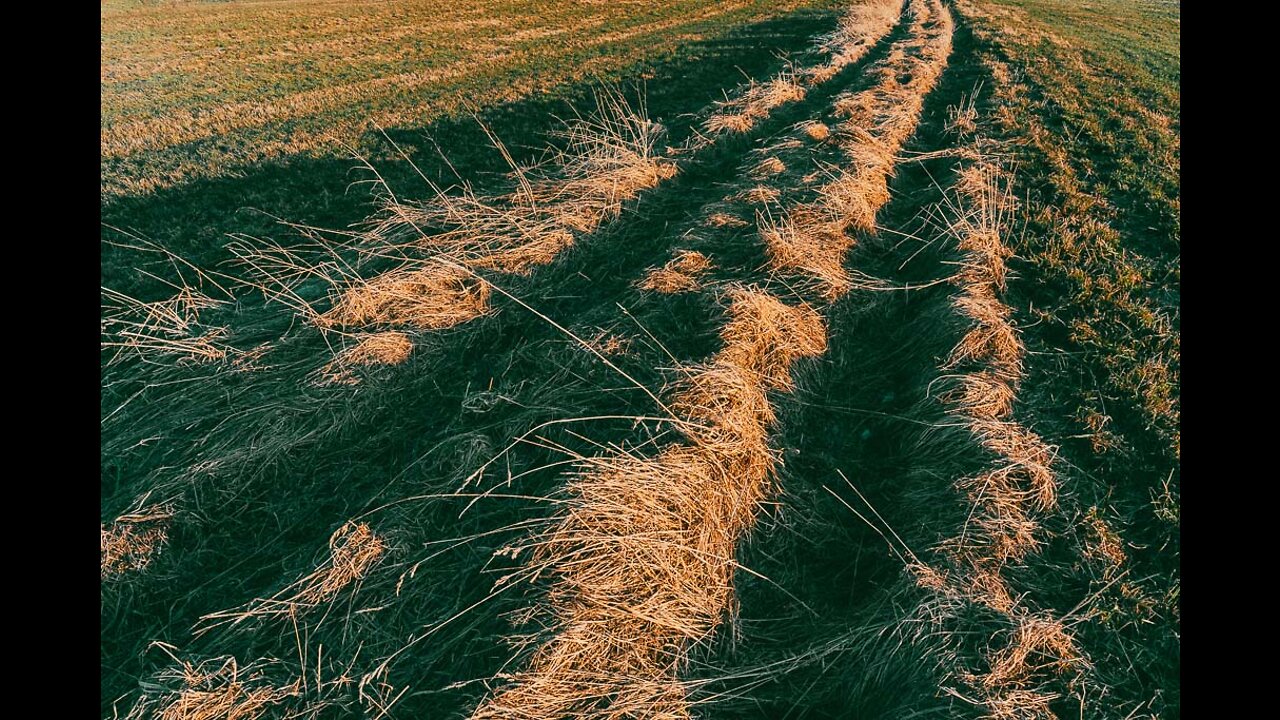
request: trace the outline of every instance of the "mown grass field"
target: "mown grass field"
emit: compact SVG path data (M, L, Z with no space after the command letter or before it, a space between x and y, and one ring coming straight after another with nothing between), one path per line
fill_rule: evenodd
M1176 718L1180 716L1179 437L1179 12L1177 3L1118 0L832 0L689 2L103 2L103 358L102 408L102 716L199 720L221 717ZM623 104L593 111L601 89L614 82Z
M332 2L325 0L282 0L262 2L193 2L155 4L110 0L102 4L102 115L103 193L107 198L149 192L184 181L238 174L260 162L292 156L345 157L344 147L360 147L361 133L372 127L411 127L546 92L593 77L611 75L644 59L656 60L688 42L715 38L736 27L803 8L835 9L833 0L721 0L714 2L509 2L499 1ZM735 71L720 67L718 81L728 86L738 79Z

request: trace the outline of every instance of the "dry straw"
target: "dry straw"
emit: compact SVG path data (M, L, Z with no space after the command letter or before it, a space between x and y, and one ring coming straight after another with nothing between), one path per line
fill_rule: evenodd
M1012 312L998 296L1006 281L1005 261L1011 254L1003 242L1013 201L1008 192L1008 176L996 164L982 159L958 172L947 205L959 216L946 227L962 257L955 282L961 290L953 302L955 313L970 325L942 367L968 371L944 377L940 399L992 458L987 470L954 483L972 509L960 535L944 543L942 557L954 570L936 575L931 587L949 597L960 597L1000 613L1011 630L1007 642L990 645L981 661L988 669L983 672L961 670L957 673L992 719L1054 719L1051 704L1057 695L1045 689L1047 680L1063 675L1077 676L1087 665L1063 621L1029 611L1010 588L1003 569L1037 551L1043 542L1038 516L1055 508L1057 501L1057 479L1052 469L1055 453L1039 436L1013 419L1017 387L1022 375L1023 344L1012 322Z
M318 383L323 384L355 384L360 381L354 370L359 367L398 365L406 361L412 353L413 343L409 336L399 331L386 331L377 333L370 333L357 336L355 344L338 352L335 357L320 370Z
M329 542L329 557L313 572L295 582L271 598L256 600L241 608L213 613L201 617L196 629L197 636L222 625L236 626L247 621L285 617L296 617L301 613L331 602L345 589L366 577L383 557L387 549L383 539L374 533L366 523L347 522L331 535Z
M530 557L522 574L550 579L544 610L551 617L549 638L533 652L526 665L475 711L474 718L689 718L689 703L678 677L689 647L706 640L732 608L735 544L751 529L762 501L767 498L778 458L767 442L774 414L767 392L791 390L794 362L826 351L826 332L820 315L808 306L790 306L760 289L734 286L726 290L729 318L721 331L722 349L703 364L686 368L669 406L681 421L686 441L646 457L616 449L581 461L580 470L565 487L565 504L550 530L502 550L503 555ZM764 223L779 253L811 241L810 232L840 233L841 225L827 206L795 209L780 222ZM849 242L836 236L795 258L821 258L825 264L806 263L826 272ZM944 49L924 52L931 63L945 63L950 23L934 23L930 37ZM761 185L741 193L740 201L768 204L778 201L777 189ZM912 2L912 33L923 33L928 11L923 2ZM888 109L879 114L892 118L895 134L915 127ZM940 67L923 74L930 79L911 86L922 95L941 71Z
M701 287L700 277L713 266L710 259L701 252L689 250L681 250L661 268L652 269L638 284L639 288L669 294L694 290Z
M148 685L165 690L142 696L124 720L256 720L264 716L270 708L301 694L301 681L282 686L271 684L260 667L240 668L234 656L225 656L198 662L180 660L177 667L162 671ZM156 644L173 656L166 645ZM172 684L176 689L163 689Z
M138 512L120 516L109 527L104 524L101 528L101 576L103 580L117 578L129 573L142 571L151 563L167 541L169 526L173 513L169 505L154 505Z
M814 121L800 125L797 133L817 142L832 138L848 160L818 191L822 199L820 209L758 216L761 237L767 249L770 270L801 275L829 302L858 284L844 267L844 257L854 240L848 231L875 232L877 212L891 199L888 186L900 150L916 129L925 98L943 72L950 52L952 28L950 16L941 8L914 1L908 4L908 37L892 46L887 56L866 71L874 83L864 91L839 96L834 105L839 121L833 135L831 127ZM882 14L883 6L870 11Z

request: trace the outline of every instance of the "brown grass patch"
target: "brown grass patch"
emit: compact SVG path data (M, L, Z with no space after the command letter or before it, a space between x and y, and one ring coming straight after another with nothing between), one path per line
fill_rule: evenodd
M1022 480L1007 467L957 481L956 487L965 494L974 511L972 518L953 546L957 554L966 560L966 564L981 568L986 573L999 577L999 570L1006 562L1019 560L1038 549L1041 544L1036 535L1040 526L1028 513L1029 500L1033 497L1023 486ZM986 595L979 593L976 597L991 605Z
M1011 643L992 658L990 672L980 677L979 681L984 688L1005 688L1022 684L1034 673L1048 671L1059 673L1068 672L1082 660L1076 648L1074 640L1059 621L1028 616L1016 629Z
M802 272L810 280L816 283L823 298L830 301L847 292L852 285L848 271L844 268L844 256L854 242L842 231L840 221L833 215L798 209L774 219L771 215L757 213L757 224L760 236L765 245L771 271Z
M343 364L364 366L373 365L397 365L408 359L413 348L413 343L405 333L394 331L363 335L356 345L342 353Z
M639 283L640 288L669 294L699 289L701 275L713 267L709 257L697 251L681 250L661 268L651 270Z
M809 70L805 78L812 84L825 82L847 67L862 59L875 45L877 41L891 31L899 16L904 5L901 0L874 0L855 5L843 16L835 30L819 39L818 46L831 56L826 64Z
M1085 554L1095 561L1100 561L1105 567L1108 576L1127 562L1127 556L1122 539L1103 518L1098 508L1093 506L1088 512L1083 521L1086 532Z
M886 57L867 72L875 81L872 88L836 99L835 110L842 117L839 144L849 158L848 169L823 189L829 206L847 226L866 232L874 232L876 212L889 200L888 184L897 152L914 132L920 116L924 99L944 70L951 50L952 22L950 15L942 6L927 7L922 3L913 2L908 5L911 16L910 37L892 48Z
M169 525L173 514L172 509L167 506L152 506L141 511L119 517L110 526L102 525L100 551L101 578L105 580L121 576L127 573L142 571L151 563L167 541Z

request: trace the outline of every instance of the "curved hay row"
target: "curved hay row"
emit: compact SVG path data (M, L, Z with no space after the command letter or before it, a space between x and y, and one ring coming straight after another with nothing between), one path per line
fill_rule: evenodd
M839 121L832 138L847 158L845 167L819 190L823 201L815 208L801 208L771 219L762 230L771 270L798 273L810 279L823 299L832 300L848 291L854 283L842 260L854 241L850 231L874 233L876 214L890 198L888 187L898 153L916 129L925 98L943 72L951 51L952 19L940 3L912 2L909 37L892 48L887 56L867 71L874 83L868 89L839 97L834 104ZM809 138L827 138L829 129L812 125L802 129Z
M827 343L820 315L808 307L790 307L762 290L737 286L727 290L729 321L720 333L725 346L704 365L686 368L686 377L670 405L685 422L686 443L669 445L652 458L618 451L586 459L564 490L568 505L548 531L505 549L504 553L532 555L527 571L554 578L547 601L558 630L505 689L476 710L475 718L653 717L676 718L689 716L684 691L675 674L685 648L712 633L731 600L735 544L753 525L758 504L766 497L777 459L767 440L774 413L765 392L791 388L789 370L795 359L822 354Z
M763 83L750 82L739 89L736 97L718 103L702 124L707 134L695 139L692 145L695 150L710 144L720 135L746 133L778 107L803 99L808 89L826 82L843 70L861 60L874 46L877 41L888 34L900 17L904 4L903 0L868 0L851 8L841 19L835 30L819 38L812 52L827 56L827 60L799 69L789 68Z
M791 368L797 359L820 355L827 347L822 315L809 306L790 306L759 288L727 286L729 320L721 331L722 348L704 364L690 368L669 406L681 422L685 440L647 457L617 449L584 460L564 489L565 505L547 531L500 550L502 555L530 557L521 575L547 578L550 585L545 606L528 613L547 612L553 635L535 651L523 670L503 677L507 683L474 711L473 719L648 718L690 718L689 701L679 675L689 649L711 635L732 607L736 544L753 526L761 502L767 499L778 458L769 445L769 429L775 417L767 392L792 389ZM911 0L912 31L924 33L930 41L903 51L903 57L919 52L933 63L946 63L951 19L938 0ZM885 92L872 96L888 102L901 102L899 93ZM898 116L891 109L872 108L872 117ZM923 95L933 84L926 80L910 87ZM938 78L941 67L923 77Z
M944 572L920 566L914 567L920 583L954 600L987 607L1007 620L1008 643L986 650L981 662L987 669L959 670L955 676L977 696L969 699L985 708L989 717L1001 719L1055 718L1049 704L1057 696L1040 686L1045 676L1078 674L1086 664L1068 628L1060 620L1031 610L1017 600L1004 575L1005 568L1039 549L1041 542L1036 516L1056 507L1057 479L1052 469L1055 451L1036 434L1013 419L1013 402L1022 373L1024 347L1010 320L1011 311L998 297L1004 286L1006 260L1012 252L1002 242L1006 214L1013 200L1004 191L1009 179L997 165L982 161L960 172L953 189L956 207L963 213L949 228L961 253L962 269L956 279L961 291L953 301L954 311L971 325L944 364L943 369L969 368L966 372L951 377L940 398L961 424L994 458L982 473L956 481L956 488L971 507L970 519L957 537L943 544L941 556Z
M926 3L911 3L908 8L907 37L891 47L887 55L865 71L873 86L860 92L843 94L836 99L832 125L815 120L803 123L751 155L758 158L739 171L741 176L762 182L755 186L746 185L709 209L704 225L715 228L749 226L743 214L752 214L767 252L769 271L788 273L791 287L815 289L818 301L831 302L855 285L843 259L855 241L850 231L873 233L876 213L889 200L888 185L900 147L915 132L924 99L943 72L951 49L951 17ZM662 292L682 292L696 287L696 277L680 277L678 255L665 267L652 269L639 287ZM808 185L826 176L830 181L817 187L818 201L780 209L781 192L767 183L775 179ZM840 168L828 168L800 177L797 170L812 168L813 158L808 154L816 142L837 148L842 155Z

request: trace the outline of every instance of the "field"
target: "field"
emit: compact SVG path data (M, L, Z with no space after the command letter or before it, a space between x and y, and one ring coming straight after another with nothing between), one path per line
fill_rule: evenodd
M230 0L226 2L102 2L102 715L133 720L239 718L1176 718L1180 716L1180 203L1180 6L1153 0L727 0L712 2Z

